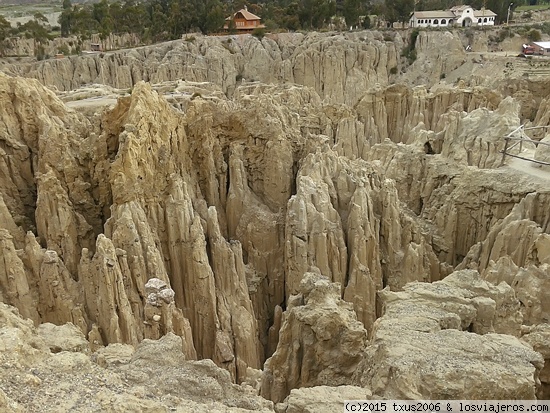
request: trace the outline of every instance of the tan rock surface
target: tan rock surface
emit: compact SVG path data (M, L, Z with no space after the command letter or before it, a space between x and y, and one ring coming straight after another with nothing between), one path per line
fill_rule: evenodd
M367 389L354 386L316 386L308 388L293 389L290 394L283 402L276 405L274 410L278 413L332 413L343 409L345 400L369 400L372 396L371 392Z
M84 335L80 329L74 325L70 323L58 326L51 323L42 323L37 328L38 335L42 337L44 341L52 353L57 353L64 351L81 352L85 354L90 354L90 346Z
M539 374L539 378L541 382L541 385L536 395L538 399L547 400L550 395L550 345L549 347L550 339L550 325L545 323L544 324L540 324L531 328L526 329L525 334L520 338L532 346L534 350L540 353L544 358L544 367Z
M42 336L52 344L56 339L49 334L54 329L67 341L71 338L80 340L82 336L72 325L40 327L40 332L32 326L32 322L22 320L14 308L0 303L0 408L9 412L48 412L71 411L86 413L106 411L121 412L135 411L146 412L191 412L202 411L243 413L249 411L272 412L273 405L250 390L232 383L228 372L215 366L211 361L189 362L183 353L182 338L169 333L158 341L144 340L128 358L127 347L110 346L109 362L105 364L106 368L94 363L87 352L73 351L74 347L68 341L58 344L63 350L52 355ZM99 360L107 355L103 350Z
M303 34L280 33L266 36L260 41L251 35L213 37L193 35L194 41L179 40L142 48L39 62L26 68L11 66L12 72L39 79L44 84L62 90L74 89L85 84L96 83L106 84L118 88L130 88L141 80L157 83L181 79L197 82L210 82L221 86L224 92L231 94L235 89L241 77L247 80L257 80L267 83L295 83L313 88L324 98L343 103L354 104L360 99L363 89L374 83L388 84L389 70L399 65L399 57L403 43L398 35L392 43L383 41L381 33L367 31L359 34L342 34L331 35L315 33Z
M144 402L148 393L162 392L198 409L202 387L192 384L197 369L213 375L210 410L223 410L240 381L281 402L295 386L360 383L371 388L377 397L479 396L475 391L493 393L494 375L503 379L501 396L533 397L541 360L507 333L518 336L522 324L534 325L548 321L546 286L550 258L548 184L508 165L499 169L503 135L528 120L543 126L548 110L542 83L513 81L490 89L473 80L446 86L438 77L467 61L458 37L449 33L441 40L452 53L447 57L431 49L439 33L423 33L417 45L418 59L403 75L389 72L407 66L400 54L406 40L394 33L393 42L374 32L267 35L261 42L252 36L199 38L109 54L44 63L17 70L66 90L84 81L108 83L125 90L104 89L109 96L121 96L114 106L92 105L80 113L70 108L36 81L0 75L0 256L0 301L13 305L35 323L73 324L88 338L96 365L84 354L49 354L43 376L64 374L73 367L98 375L112 371L115 390L123 374L133 385L128 402L136 409L158 409L157 399ZM404 365L404 383L390 379L405 336L411 362L425 363L432 351L441 374L434 379ZM338 285L327 300L299 287L308 272L320 272ZM98 389L94 408L124 409L124 398L106 388ZM486 369L479 383L451 374L449 356L467 371ZM478 270L484 277L446 277L456 266ZM241 409L272 408L255 400L236 404ZM346 326L350 340L344 344L333 332ZM502 368L504 358L518 374L508 376ZM160 390L151 386L150 376L162 376ZM382 301L378 292L388 285L394 291ZM307 350L302 355L289 352L295 342ZM3 389L6 403L14 400L15 391ZM96 93L91 85L72 98ZM374 339L364 354L367 331ZM422 85L388 84L395 79ZM361 361L360 380L352 377ZM262 382L260 370L270 356ZM430 288L412 281L435 282ZM71 348L51 341L51 348ZM415 323L429 331L423 337ZM71 101L71 92L59 96Z
M324 385L336 386L350 383L351 378L361 358L361 354L366 344L367 332L356 318L351 305L342 300L339 293L340 286L336 283L331 283L327 278L315 273L306 273L300 285L300 294L289 300L294 303L284 315L284 320L279 335L279 342L276 352L266 361L262 380L261 395L277 403L282 401L289 395L291 390L297 388Z
M516 310L510 311L510 301L513 297L513 290L505 284L496 287L484 282L475 271L459 271L451 274L445 280L430 284L408 284L402 293L385 292L385 313L375 324L371 346L367 347L364 358L356 376L360 384L370 388L375 395L393 399L483 399L492 398L535 399L539 374L544 364L542 356L513 336L493 333L503 327L501 322L505 320L505 333L510 332L509 326L514 320L518 327L522 317L517 318L519 303L515 304ZM471 330L486 334L476 334L463 330Z

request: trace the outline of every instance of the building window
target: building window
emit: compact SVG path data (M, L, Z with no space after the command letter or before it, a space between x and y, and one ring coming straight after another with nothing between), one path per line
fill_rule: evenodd
M441 22L442 25L445 25L446 24L446 20L444 19L442 19Z
M435 25L439 24L439 23L438 19L435 19L434 22Z
M487 18L484 18L484 23L487 23Z

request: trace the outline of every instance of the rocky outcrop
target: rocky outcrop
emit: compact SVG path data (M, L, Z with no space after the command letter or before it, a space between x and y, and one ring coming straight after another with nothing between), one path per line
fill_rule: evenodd
M117 344L137 345L148 339L178 343L180 362L206 358L225 368L224 379L249 383L273 400L282 401L294 387L355 382L352 377L363 354L367 332L375 338L372 347L397 339L380 326L393 324L389 309L383 321L375 321L383 314L379 291L386 287L412 295L406 303L421 301L454 329L471 329L477 346L507 343L516 350L516 339L492 337L493 332L518 336L521 324L536 324L546 320L545 294L526 283L544 288L548 261L546 192L544 184L506 168L498 168L503 134L519 125L521 115L518 103L481 87L386 87L391 55L401 47L398 35L392 44L374 31L361 40L360 33L329 35L279 35L260 41L250 36L199 39L160 45L157 50L141 49L88 58L89 68L78 72L87 79L99 74L134 85L131 96L120 97L114 106L87 118L68 108L35 81L0 76L1 115L0 209L0 298L37 323L74 324L88 339L102 367L128 364L130 347L100 347ZM515 291L469 278L470 288L459 283L449 288L449 310L415 295L415 281L436 283L463 261L460 268L477 269L486 281L510 281ZM367 350L373 371L357 373L379 396L396 355L388 349L388 357ZM49 76L62 87L77 84L71 64L85 64L86 58L40 66L42 81ZM531 352L511 362L519 366L517 398L526 396L533 383L523 379L540 368ZM303 291L304 273L324 273L331 298L317 298L314 288ZM434 327L433 336L419 338L419 348L433 339L447 344L456 338L468 352L464 332L441 332ZM406 387L400 394L388 390L388 397L432 397L422 388ZM154 370L151 366L134 377L141 387ZM305 353L292 356L288 350L292 341L299 342ZM416 341L414 328L398 325L404 336ZM152 87L141 80L179 79ZM347 334L333 335L335 324L345 325ZM260 370L269 357L263 384L259 383ZM180 81L184 78L211 81L217 85ZM484 367L481 354L468 368ZM487 356L501 375L498 362L489 351ZM168 102L161 94L178 89ZM53 69L69 68L54 79ZM417 381L417 372L407 370L406 376ZM456 390L457 395L474 398L474 394ZM347 353L335 352L338 346L351 348ZM516 234L523 234L523 242L512 241Z
M417 84L427 84L432 85L438 83L442 74L446 74L460 66L466 61L466 54L459 34L446 31L437 36L439 43L438 47L434 47L432 34L427 31L419 31L415 44L411 46L416 55L411 67L405 75L406 83Z
M106 51L116 49L140 46L141 42L137 35L127 33L118 35L111 34L104 39L100 38L99 34L92 34L88 40L80 39L76 36L64 38L60 37L43 41L39 44L33 39L18 37L8 38L4 40L2 54L4 56L15 56L19 57L26 56L35 56L38 47L42 47L44 56L53 57L57 54L63 51L67 50L72 54L78 54L82 51L91 51L91 44L101 44L102 50Z
M537 398L541 400L547 400L550 394L550 353L548 345L550 338L550 325L545 323L534 327L524 329L522 339L523 340L533 347L533 349L541 354L544 358L544 366L539 374L539 378L541 382L541 385L536 394Z
M361 385L370 388L375 395L393 399L478 399L486 397L524 399L535 399L538 383L538 376L544 364L542 356L513 336L498 333L519 333L520 320L519 305L510 286L502 284L497 287L483 281L475 271L459 271L451 274L445 280L429 284L415 283L407 285L401 293L383 291L385 313L375 324L371 346L367 347L361 366L357 371L356 378Z
M284 314L284 320L279 335L279 343L273 356L266 361L262 380L261 395L277 403L283 401L294 388L324 385L338 386L349 383L359 361L367 339L367 333L360 322L358 322L350 304L340 299L339 285L318 274L307 273L300 284L300 294L289 299L289 303L292 303Z
M0 409L7 412L33 411L42 409L46 406L55 406L55 410L85 412L103 410L116 412L135 411L165 411L172 410L185 411L242 412L250 411L273 412L273 404L254 394L252 390L233 384L229 373L208 361L188 361L183 352L182 338L170 333L157 340L144 340L135 349L131 346L105 348L110 350L109 362L102 361L103 367L93 362L107 359L105 350L99 358L89 355L89 347L78 344L83 342L82 333L72 325L58 326L45 325L37 331L29 320L24 321L13 307L0 303L0 379L3 387L0 391ZM131 349L130 355L125 350Z
M494 140L502 137L492 128L484 127L486 119L478 120L474 117L462 120L470 112L479 109L477 117L488 117L491 111L498 107L502 99L500 95L484 87L467 87L463 84L457 87L437 86L428 91L425 86L412 87L403 83L383 87L377 86L368 90L358 103L356 107L358 119L365 125L365 135L370 143L382 143L386 138L396 142L411 143L415 141L416 133L410 133L414 128L420 125L419 129L423 129L435 132L440 138L440 142L431 142L435 152L440 154L442 141L448 144L460 142L467 138L456 139L463 129L475 127L482 130ZM500 110L507 113L514 122L517 108L511 102L507 105ZM502 122L500 113L494 113L492 123L499 123L499 130L506 129L507 124ZM478 152L482 153L486 150L481 144ZM462 149L457 153L462 153Z
M257 80L267 83L295 83L311 87L327 100L355 105L369 85L376 83L387 84L390 70L399 66L399 57L403 43L398 35L393 42L385 42L381 33L368 31L358 34L275 34L264 37L261 41L250 35L217 37L193 36L185 39L127 51L118 51L103 55L78 56L62 59L39 62L19 71L21 67L11 67L12 72L39 79L43 84L62 90L74 89L89 83L99 83L121 88L130 88L141 80L153 83L181 79L199 82L211 82L221 86L224 92L231 94L241 80Z
M517 266L524 267L531 265L548 264L548 236L550 221L547 211L543 206L547 203L548 194L543 191L529 194L522 199L502 221L494 225L484 240L472 247L461 266L473 268L483 271L488 267L491 261L496 262L502 257L509 257ZM519 239L524 241L520 243L512 242L512 239Z
M37 333L44 341L49 348L51 353L58 353L62 351L66 351L79 352L88 354L90 351L90 345L86 338L80 329L74 325L70 323L58 326L51 323L42 323L37 328Z
M326 386L317 386L308 388L293 389L288 397L283 402L276 405L274 410L278 413L330 413L341 410L345 400L369 400L372 396L371 392L367 389L354 386L340 386L336 387Z
M397 289L409 281L418 280L434 281L442 276L439 263L431 248L414 222L398 207L398 197L392 182L383 179L374 168L361 160L351 161L328 150L307 155L297 176L297 193L289 200L286 222L286 246L285 250L286 278L285 283L287 296L298 293L298 288L304 272L315 269L341 285L343 297L353 303L359 319L369 330L377 316L376 292L388 284Z
M546 171L550 171L550 155L550 135L546 135L543 139L540 140L540 144L537 145L535 150L534 159L542 163L533 164L532 166L542 169Z
M487 169L499 167L502 159L503 135L519 126L518 105L508 98L499 103L498 108L493 111L481 108L468 112L456 112L452 109L439 118L441 125L434 130L428 129L421 123L411 129L407 145L392 143L388 141L372 146L366 159L380 166L386 177L395 180L399 197L417 215L422 218L428 232L432 234L431 243L439 259L452 265L459 264L475 244L484 241L496 222L503 219L511 212L513 207L530 193L547 191L542 182L511 168Z
M521 309L525 325L532 326L542 323L547 323L550 319L550 307L548 306L545 292L549 285L548 272L549 268L548 264L537 265L531 264L521 267L517 266L508 255L497 260L496 262L490 261L489 265L482 273L483 277L490 282L495 283L505 282L512 286L521 305Z

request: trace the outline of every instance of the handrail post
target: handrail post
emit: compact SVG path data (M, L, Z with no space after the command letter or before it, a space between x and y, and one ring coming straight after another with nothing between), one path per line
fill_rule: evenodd
M520 141L519 148L519 152L521 155L522 149L523 137Z
M507 153L506 154L508 147L509 142L509 138L507 135L505 138L505 146L503 151L503 155L501 163L500 167L501 166L503 166L505 161L505 157Z

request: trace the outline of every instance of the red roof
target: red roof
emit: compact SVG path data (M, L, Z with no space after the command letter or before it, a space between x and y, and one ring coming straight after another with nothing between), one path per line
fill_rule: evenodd
M232 16L227 17L225 20L230 20L235 18L240 13L245 20L250 21L256 20L260 20L262 19L258 16L254 14L249 12L246 8L244 8L238 11Z

